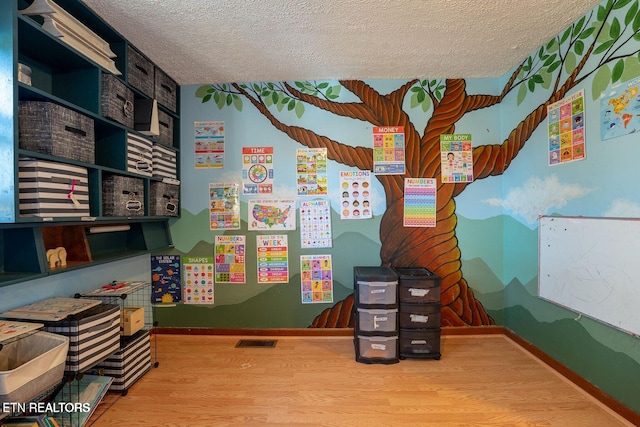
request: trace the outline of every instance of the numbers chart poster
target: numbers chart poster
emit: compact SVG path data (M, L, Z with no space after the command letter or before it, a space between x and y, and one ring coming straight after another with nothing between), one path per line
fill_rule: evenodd
M328 194L327 179L327 148L310 148L308 149L297 149L296 156L297 190L297 195L302 196L319 196Z
M328 248L332 247L331 212L330 200L302 200L300 206L301 248Z
M246 283L245 253L246 247L246 236L237 236L217 235L215 241L215 283Z
M256 200L248 200L248 230L271 230L288 231L296 229L296 215L295 200L291 199L281 200Z
M182 291L181 289L180 266L180 255L151 255L152 300L151 303L172 303L181 302Z
M404 126L386 126L384 127L373 127L373 151L374 173L382 175L401 174L405 174L405 141Z
M370 192L371 186L371 171L340 171L340 177L341 199L341 219L368 219L372 218L371 196Z
M441 159L441 175L442 183L468 183L474 181L473 172L472 141L471 134L442 134L440 137Z
M584 102L584 89L575 94L567 97L547 107L548 113L548 129L549 147L548 162L549 166L581 160L585 159L585 142L584 123L585 119Z
M242 166L243 188L243 194L248 195L253 195L272 194L273 190L273 179L274 175L273 166L274 147L242 147Z
M183 257L183 281L184 285L183 294L183 299L185 304L214 304L214 272L213 257Z
M209 190L210 218L210 229L215 230L226 229L231 230L236 229L240 229L240 209L238 183L209 183Z
M195 144L194 149L195 169L219 168L223 168L225 157L224 126L224 122L218 121L207 121L205 122L194 122L194 130Z
M332 264L331 255L300 255L301 269L301 285L302 303L333 303L333 297Z
M257 253L257 257L258 283L289 283L288 241L286 235L256 235Z
M405 178L404 213L403 225L406 227L436 227L436 178Z

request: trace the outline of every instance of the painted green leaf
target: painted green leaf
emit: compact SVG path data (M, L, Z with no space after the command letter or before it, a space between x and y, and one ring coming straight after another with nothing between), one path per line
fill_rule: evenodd
M558 49L557 37L556 39L555 37L548 42L546 47L549 52L552 52Z
M556 70L562 63L561 61L557 61L550 66L549 66L548 70L550 73Z
M605 51L611 47L613 45L614 41L615 40L609 40L603 43L594 50L594 54L599 54Z
M543 78L543 82L541 83L541 87L545 89L549 89L551 85L552 79L553 81L552 76L547 70L543 69L540 72L541 77Z
M291 97L283 97L280 101L281 104L285 104L289 102L290 98Z
M220 110L221 109L225 106L225 101L226 97L222 95L219 95L217 101L216 99L216 104Z
M592 26L587 28L580 34L579 39L583 40L587 38L593 34L596 28L597 27Z
M422 88L418 86L415 86L410 89L411 92L417 93L421 91L423 91L423 89Z
M586 18L584 15L574 26L572 32L572 38L574 38L579 34L583 27Z
M234 107L235 107L237 111L242 112L243 104L242 99L238 96L234 95L233 101Z
M640 63L637 56L630 56L624 59L624 70L620 78L620 81L627 81L632 79L640 75Z
M208 92L208 91L211 86L209 85L203 85L198 88L195 93L195 97L199 98L203 98Z
M305 88L304 83L299 81L295 81L294 83L296 87L301 88L299 89L303 89Z
M267 82L267 86L270 90L274 90L275 88L273 83L269 82L268 84Z
M410 107L411 109L415 108L420 104L417 99L417 93L413 93L410 98Z
M262 97L266 97L270 96L271 92L271 91L267 90L269 89L266 89L266 88L262 90L261 95Z
M210 94L205 95L202 99L202 103L206 103L207 102L211 99L212 95Z
M297 117L297 118L301 118L303 115L305 111L304 103L300 102L297 102L295 106L295 113Z
M528 92L527 87L526 85L522 84L518 90L517 99L517 105L519 105L522 103L526 96Z
M593 77L592 84L592 99L594 101L600 97L601 93L605 91L608 87L611 81L611 71L608 65L604 65L599 67Z
M290 111L294 109L295 107L296 102L293 100L292 100L288 103L287 107L288 111Z
M436 99L441 100L442 98L442 92L440 90L436 90L434 93L434 94L436 98Z
M276 105L276 107L279 112L283 110L283 109L286 104L281 103L283 102L278 102Z
M427 112L431 107L431 98L429 97L425 97L425 99L421 104L421 105L423 112Z
M544 51L544 46L541 46L538 52L538 57L541 58L543 57Z
M637 41L640 41L640 35L639 33L635 33L637 34L634 34L633 39Z
M629 9L625 15L625 26L627 26L634 20L635 16L638 11L638 3L634 2Z
M279 95L276 91L272 92L271 96L273 104L277 104L279 99Z
M336 85L332 86L332 91L336 98L340 95L341 90L342 86L340 85Z
M523 71L526 72L530 71L530 66L527 64L525 64L522 68Z
M609 30L609 34L612 39L617 39L620 35L621 30L621 26L619 21L617 17L613 17L615 18L612 21L611 26Z
M567 74L571 74L575 68L577 63L576 56L573 52L568 52L565 58L564 66L564 70Z
M582 55L584 51L584 44L581 40L577 40L574 45L574 49L575 53L579 56L583 56Z
M261 91L261 90L260 86L256 83L253 84L253 88L256 92L260 93Z
M215 93L217 90L213 87L212 87L208 89L207 92L208 93Z
M561 46L567 39L571 33L571 27L570 27L565 30L565 31L562 35L560 41Z
M331 87L329 87L326 92L325 95L329 98L331 97L333 90L333 88Z
M424 90L421 91L417 93L417 98L419 103L422 103L426 97L425 92Z
M264 104L268 107L270 107L272 105L272 101L270 96L268 97L263 98L264 100Z
M535 90L535 82L531 79L527 81L529 91L533 93Z
M327 82L322 82L324 83L320 83L318 86L319 89L323 89L328 87L329 85L329 83Z
M613 4L613 9L615 10L620 9L624 7L633 0L619 0Z
M215 92L213 96L214 102L217 104L219 104L221 97L220 93L219 92Z
M419 83L423 86L426 86L427 84L427 80L423 80Z
M232 96L230 95L232 94L227 94L226 101L226 105L228 106L232 104L233 100Z
M432 87L437 85L437 81L435 80L431 80L430 85L431 87L432 85Z
M635 16L632 25L632 30L637 33L640 28L640 12L638 12Z
M615 64L612 70L611 79L612 83L619 81L620 77L621 77L624 70L624 60L620 59Z
M609 38L608 34L609 32L610 26L609 22L602 23L602 27L600 32L597 37L596 41L601 43L606 42Z
M547 67L554 62L557 56L558 55L554 53L553 55L550 55L544 63L543 66L546 67Z

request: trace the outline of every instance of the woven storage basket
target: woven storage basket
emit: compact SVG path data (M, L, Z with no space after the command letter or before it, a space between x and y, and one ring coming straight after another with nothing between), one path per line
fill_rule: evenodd
M103 216L118 216L127 217L144 215L144 184L142 179L131 177L116 175L108 175L103 179L102 186Z
M139 90L150 98L154 98L154 84L155 86L154 71L156 67L134 48L132 46L128 46L127 79L128 83L133 87Z
M158 114L160 135L156 137L157 141L165 145L169 146L173 146L173 119L170 115L159 109L158 110Z
M95 163L95 145L94 122L91 118L52 102L30 101L19 101L19 145L21 149L92 164Z
M128 87L117 78L111 74L103 73L102 78L101 105L103 116L113 120L130 128L134 128L134 93Z
M157 67L155 69L155 97L159 103L175 113L177 110L177 87L176 82L163 71Z
M179 197L180 187L181 186L162 182L155 181L150 183L150 215L157 216L178 216L179 210Z

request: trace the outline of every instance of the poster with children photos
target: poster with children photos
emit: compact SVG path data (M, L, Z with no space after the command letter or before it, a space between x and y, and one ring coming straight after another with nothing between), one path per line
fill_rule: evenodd
M333 303L333 297L332 262L331 255L300 255L301 269L301 291L303 304L316 303Z
M328 248L332 247L331 212L330 202L327 200L302 200L300 206L301 248Z
M371 171L340 171L341 206L340 210L341 214L341 219L368 219L372 218L371 194Z
M183 259L183 276L184 283L183 288L183 300L185 304L214 304L214 274L213 257L201 257L185 256Z
M245 253L246 247L246 236L217 235L215 241L215 283L246 283Z
M202 122L194 122L194 137L195 141L194 148L195 169L219 168L223 168L225 163L225 149L224 126L224 122L220 121L204 121Z

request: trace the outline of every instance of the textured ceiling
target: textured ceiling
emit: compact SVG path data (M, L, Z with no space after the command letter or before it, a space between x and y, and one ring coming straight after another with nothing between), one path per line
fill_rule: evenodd
M181 85L232 82L309 80L318 79L389 79L461 77L499 77L600 2L595 0L209 0L83 0L93 9Z

